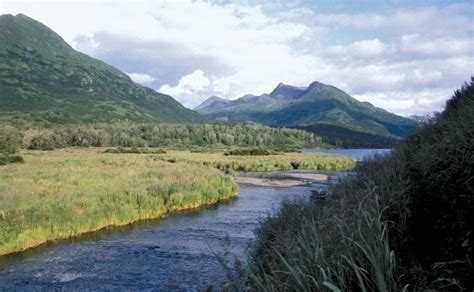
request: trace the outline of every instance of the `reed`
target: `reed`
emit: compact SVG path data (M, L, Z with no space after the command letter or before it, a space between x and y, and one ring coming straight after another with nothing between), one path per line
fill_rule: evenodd
M174 211L192 208L207 204L212 204L236 195L237 186L232 175L227 175L213 168L179 162L173 163L153 159L153 155L136 154L118 155L102 154L102 149L66 149L47 152L43 151L28 151L21 153L25 158L25 164L10 164L3 166L0 172L0 255L21 251L49 241L67 238L106 227L128 224L138 220L162 217Z
M223 152L207 153L192 153L188 151L168 151L168 154L156 156L156 159L167 161L171 160L179 162L185 162L196 165L211 166L218 169L223 170L229 169L237 171L266 171L281 170L304 169L309 169L333 171L339 171L352 169L356 163L352 158L340 155L333 155L321 153L282 153L271 155L262 155L258 156L250 155L227 155Z

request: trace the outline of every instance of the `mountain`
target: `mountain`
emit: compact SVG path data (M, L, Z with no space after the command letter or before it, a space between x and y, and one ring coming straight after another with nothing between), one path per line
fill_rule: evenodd
M419 127L419 122L390 113L367 102L360 102L336 87L318 82L314 82L306 87L297 87L280 83L270 94L254 95L247 95L236 100L223 102L212 102L198 106L197 111L212 120L226 120L231 122L244 121L250 121L275 126L293 127L307 130L323 137L327 142L348 147L388 147L396 144L398 139L411 133Z
M409 118L418 122L422 123L426 123L428 122L435 117L436 113L426 113L428 114L417 115L413 115L409 116Z
M218 104L226 104L230 101L213 95L198 106L194 109L196 110L201 108L205 108L211 106L215 106Z
M108 122L112 120L127 120L141 122L201 122L205 120L201 115L184 107L171 97L134 83L128 75L105 63L74 50L56 33L44 25L22 14L0 16L0 75L0 121L21 121L53 123L73 123Z

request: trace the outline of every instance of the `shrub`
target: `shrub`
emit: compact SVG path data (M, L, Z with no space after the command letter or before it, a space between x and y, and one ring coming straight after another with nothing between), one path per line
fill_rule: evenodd
M276 151L275 150L262 148L261 148L241 148L237 149L229 150L225 152L224 153L225 156L261 156L276 155L281 153Z
M21 145L22 140L22 136L20 132L15 128L7 125L1 126L0 124L0 153L14 154Z
M18 155L4 154L0 153L0 165L5 165L9 163L24 163L24 160L22 156Z
M164 150L163 149L159 149L139 148L135 147L127 148L119 147L117 148L113 148L107 149L103 152L105 153L124 154L130 153L137 154L164 154L168 153Z
M330 189L331 195L326 199L307 202L287 203L276 216L268 218L257 231L257 242L253 249L250 268L239 287L250 286L259 290L285 290L289 289L306 290L359 291L432 290L448 290L471 291L474 287L474 230L474 126L474 78L468 83L448 101L445 111L419 132L406 138L390 156L374 158L359 165L355 174L344 178Z
M456 91L452 99L448 101L445 111L434 122L415 134L407 138L401 145L397 152L397 156L403 165L401 173L405 180L411 182L407 193L409 200L407 206L410 216L407 226L408 239L401 249L406 252L405 264L409 265L415 259L425 272L428 282L433 282L440 278L451 279L456 284L474 289L474 263L474 178L474 78L470 84L465 84L461 90Z

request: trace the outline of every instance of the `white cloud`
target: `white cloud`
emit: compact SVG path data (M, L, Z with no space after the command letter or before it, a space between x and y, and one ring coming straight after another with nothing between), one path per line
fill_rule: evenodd
M452 94L451 89L446 89L442 90L438 90L434 91L426 90L414 92L398 91L389 91L381 93L379 92L368 92L362 95L354 95L359 100L369 102L378 107L381 107L392 112L398 112L402 111L406 117L407 116L422 113L431 113L440 111L444 106L447 98L449 98Z
M205 99L212 93L212 89L210 87L212 82L209 78L205 76L203 71L197 70L192 73L184 76L181 78L176 86L171 86L167 84L160 87L159 91L166 94L173 96L185 103L190 107L194 107L201 103Z
M472 74L474 46L472 20L463 12L470 8L462 5L452 5L396 9L387 12L326 14L317 7L299 7L270 14L263 7L268 4L249 5L244 1L223 5L201 0L129 2L121 1L57 2L50 4L34 1L24 2L8 0L2 2L4 13L24 13L48 25L76 48L115 66L126 72L136 81L171 95L188 107L193 107L211 95L233 99L248 93L257 94L269 92L280 82L301 86L316 80L334 85L362 100L367 100L379 106L400 114L422 113L428 108L439 106Z
M133 73L127 73L133 81L142 84L147 84L152 82L156 79L147 74Z

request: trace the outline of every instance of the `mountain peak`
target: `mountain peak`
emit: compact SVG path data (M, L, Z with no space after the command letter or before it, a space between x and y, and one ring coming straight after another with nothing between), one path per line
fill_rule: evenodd
M32 18L20 13L14 16L10 14L2 15L0 17L0 40L6 44L15 44L20 47L25 48L30 48L35 47L35 49L44 52L55 51L56 53L68 51L68 50L73 49L66 43L62 37L45 25Z
M127 120L139 122L200 122L205 120L201 115L185 108L171 97L134 83L126 74L103 62L76 51L70 46L56 33L45 25L23 14L0 16L0 54L2 70L6 74L0 74L0 85L16 85L13 87L7 86L0 91L0 116L2 120L21 119L53 123L107 122L113 120Z
M216 103L217 102L228 102L229 100L224 99L214 95L213 95L207 99L199 105L193 109L199 109L204 108Z
M305 94L306 88L303 88L290 85L287 85L281 82L280 82L277 86L269 95L275 98L286 99L295 99L300 97Z

